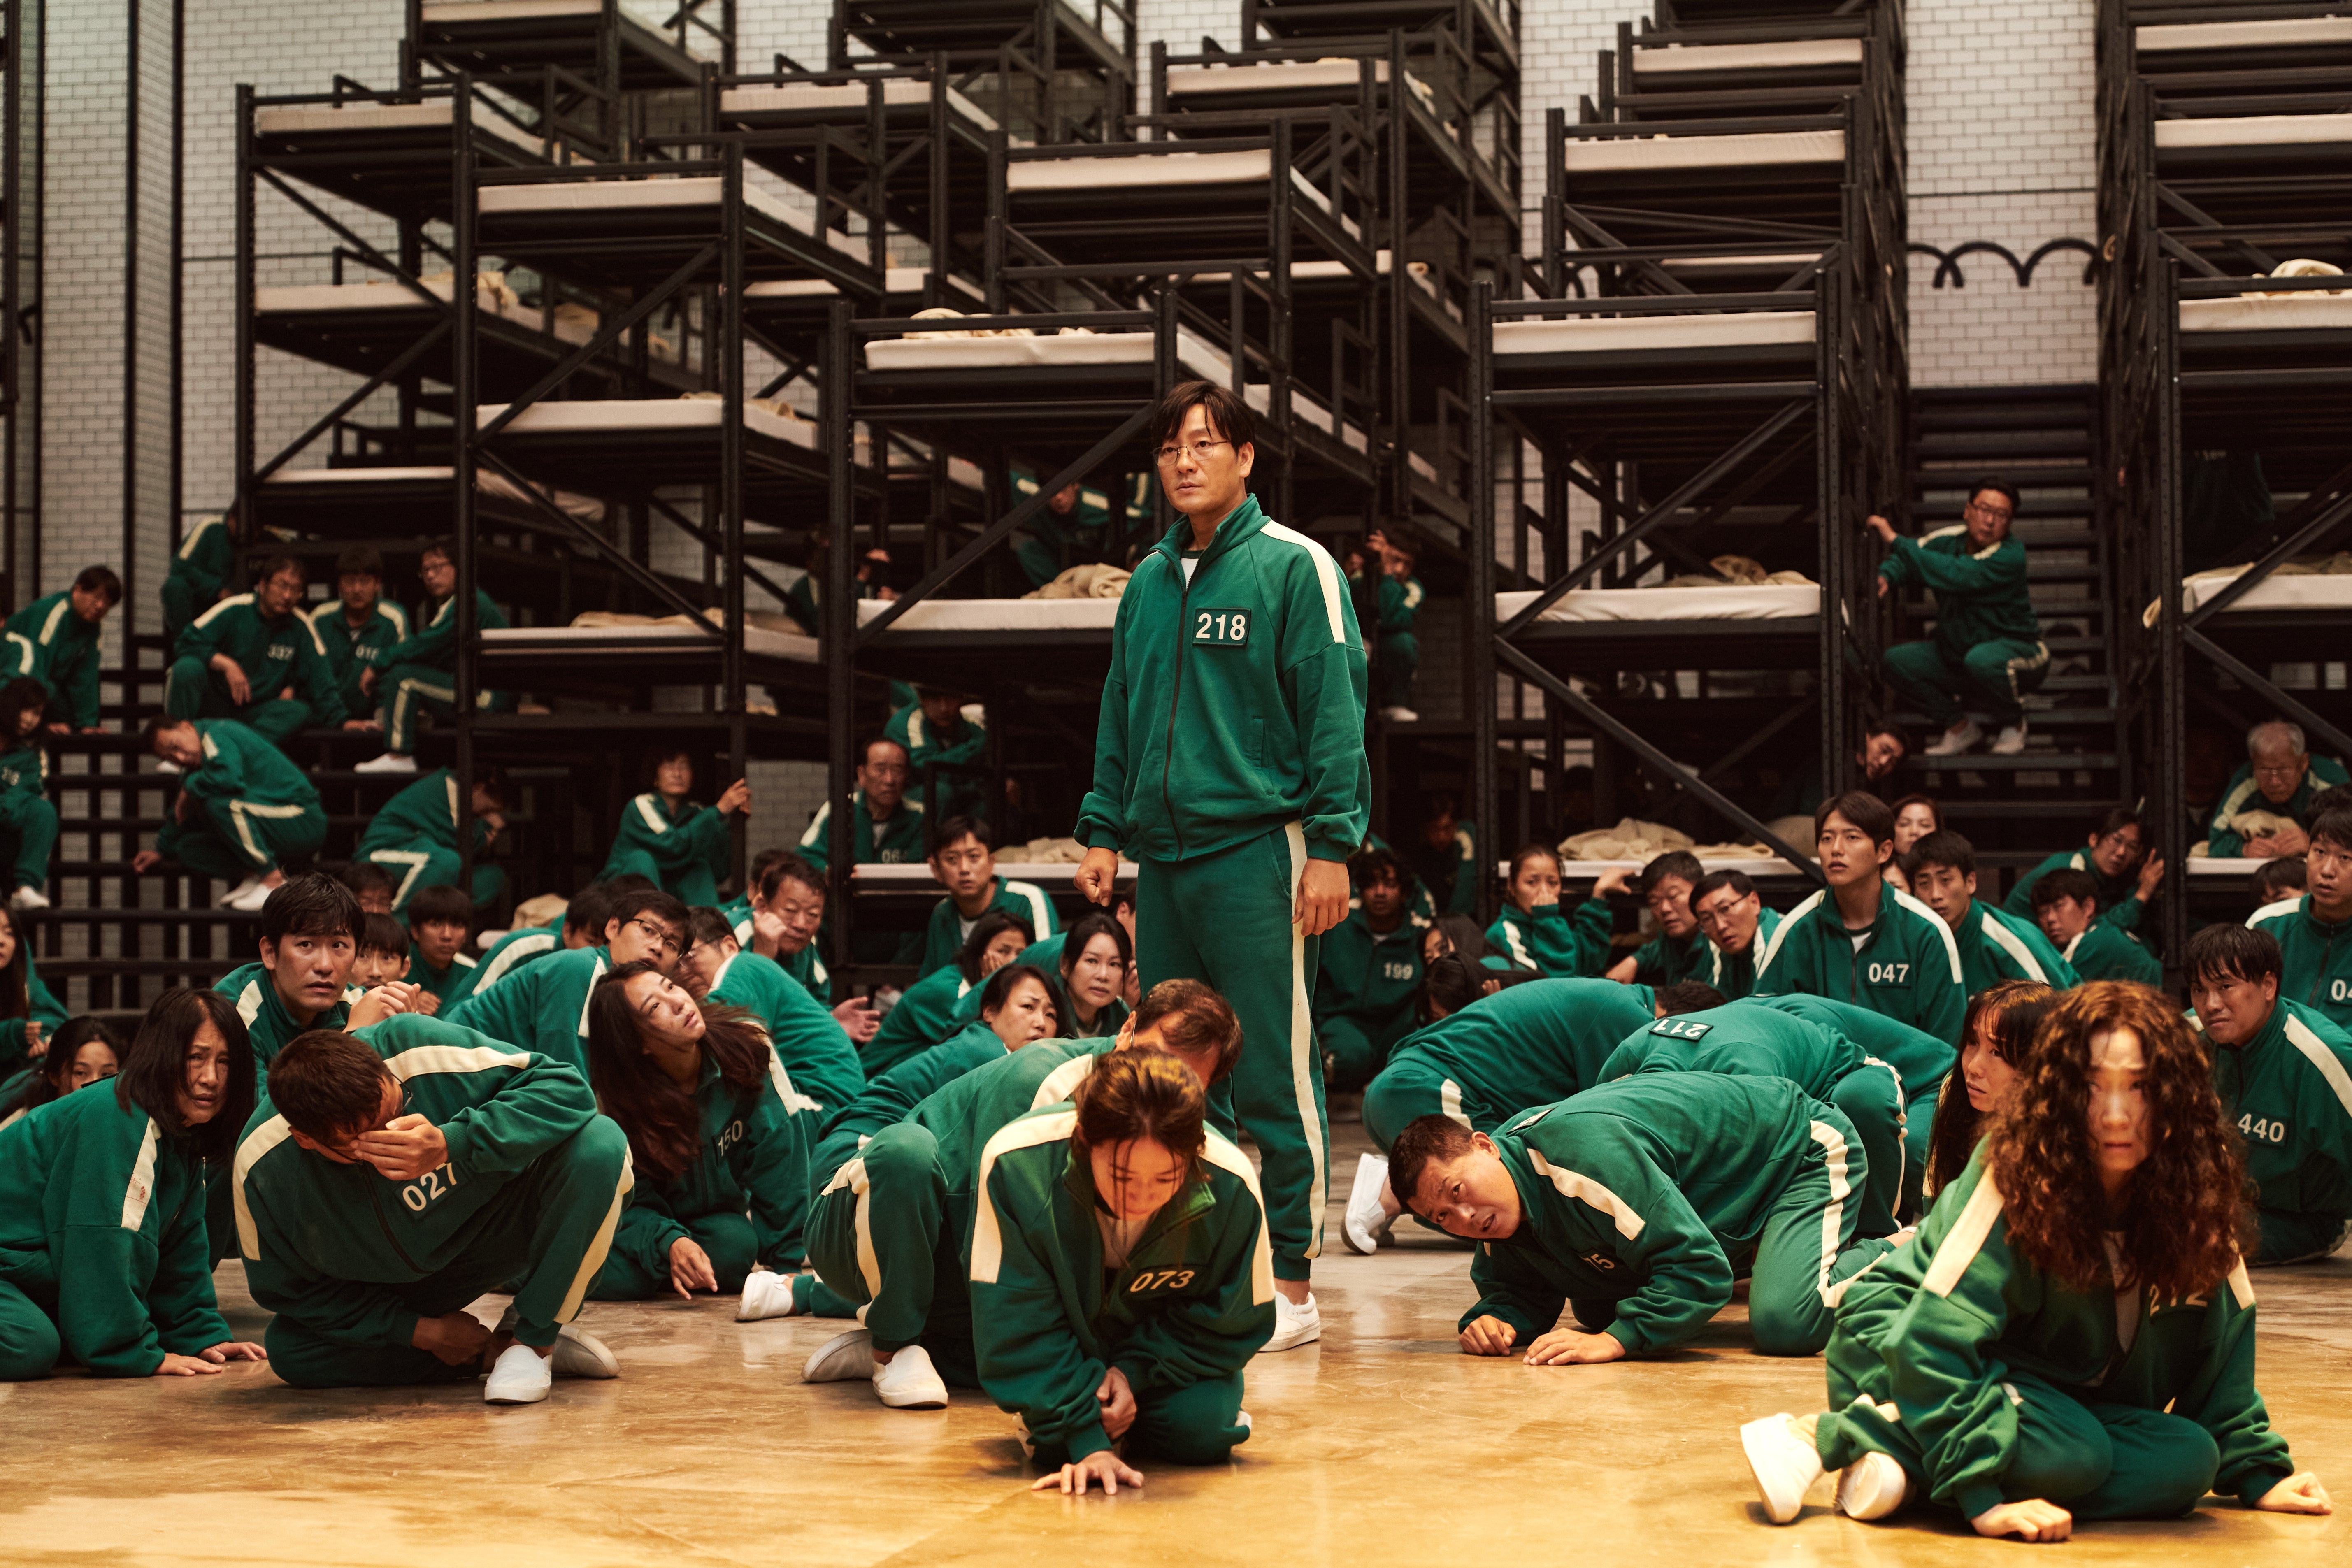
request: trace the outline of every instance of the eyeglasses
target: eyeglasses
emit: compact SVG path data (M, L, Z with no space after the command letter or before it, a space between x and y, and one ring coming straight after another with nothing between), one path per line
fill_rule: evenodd
M1157 450L1156 457L1158 464L1162 467L1173 466L1183 457L1189 455L1196 461L1207 461L1217 449L1229 447L1231 443L1221 440L1205 440L1198 442L1163 446Z
M1989 507L1973 500L1967 503L1966 509L1988 519L2004 521L2009 521L2013 515L2011 509Z
M2302 766L2295 764L2284 764L2267 766L2254 763L2250 769L2255 778L2282 779L2292 779L2299 775L2303 770Z
M629 922L646 935L655 952L676 957L683 954L679 940L666 930L643 918L635 918Z

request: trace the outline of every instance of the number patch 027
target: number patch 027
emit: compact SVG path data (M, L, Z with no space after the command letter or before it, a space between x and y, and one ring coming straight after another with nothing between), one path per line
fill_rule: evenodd
M1197 646L1241 647L1246 647L1251 614L1244 610L1203 609L1193 612L1192 639Z

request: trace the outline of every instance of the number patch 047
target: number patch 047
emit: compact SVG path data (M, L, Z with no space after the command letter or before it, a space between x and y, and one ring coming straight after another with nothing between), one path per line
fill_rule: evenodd
M1193 612L1192 641L1197 645L1211 647L1246 647L1251 613L1242 610L1203 609Z

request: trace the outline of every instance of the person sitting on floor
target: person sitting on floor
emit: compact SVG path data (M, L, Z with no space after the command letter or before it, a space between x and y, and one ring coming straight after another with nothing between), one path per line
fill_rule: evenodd
M486 991L514 971L555 952L600 946L610 914L611 891L604 882L592 882L570 897L562 916L542 925L515 928L495 939L460 985L461 995L448 999L448 1005Z
M323 842L328 825L320 796L305 773L258 731L232 719L194 720L166 716L151 721L142 741L157 757L185 775L154 847L136 853L131 868L142 875L168 858L200 875L226 882L243 877L222 900L223 907L244 912L257 910L285 879L282 861L313 855Z
M1637 888L1659 934L1607 970L1608 979L1659 987L1704 977L1698 971L1710 966L1710 955L1690 903L1695 888L1706 876L1703 865L1689 852L1676 850L1658 856L1643 868Z
M412 984L405 979L411 969L411 942L408 928L388 914L370 912L363 915L357 936L347 988L365 992L391 983ZM439 1009L425 1006L429 998L417 995L418 1011L430 1014Z
M1028 921L1022 917L998 909L980 917L954 963L908 986L859 1053L869 1081L913 1056L946 1040L970 1023L977 1008L980 990L1000 969L1020 958L1031 943Z
M1978 884L1973 845L1958 832L1939 831L1920 839L1910 852L1911 892L1942 920L1959 949L1964 991L1971 995L2003 979L2024 979L2066 990L2075 984L2074 973L2038 926L1976 898Z
M212 989L229 999L248 1033L255 1070L263 1078L278 1050L298 1035L314 1027L336 1029L364 1026L413 1006L416 991L402 979L408 955L404 932L398 949L403 970L380 985L356 993L352 984L360 936L367 920L346 888L333 879L313 871L294 877L271 895L262 908L257 960L228 972Z
M1994 755L2020 755L2025 747L2028 728L2021 699L2041 687L2051 659L2029 592L2026 551L2011 531L2019 505L2019 490L2005 480L1990 477L1974 484L1960 523L1931 531L1917 540L1898 536L1885 518L1871 515L1866 523L1892 551L1878 566L1880 596L1897 587L1925 587L1935 595L1934 639L1896 645L1884 654L1884 678L1911 708L1947 728L1924 753L1932 757L1962 755L1980 742L1984 733L1962 705L1970 700L1989 709L2001 729L1991 748Z
M2032 894L2034 920L2076 976L2077 983L2094 980L2127 980L2155 986L2162 983L2162 965L2130 929L2100 918L2100 885L2091 873L2063 867L2045 874L2036 881Z
M2134 807L2109 807L2090 833L2084 849L2056 851L2020 878L2007 894L2002 906L2011 914L2031 918L2034 911L2033 890L2041 879L2061 868L2094 875L2104 922L2128 931L2136 929L2165 875L2164 861L2147 851L2148 827Z
M756 907L733 927L739 947L772 959L832 1014L853 1044L862 1047L872 1039L882 1020L870 997L856 994L835 1003L831 975L817 951L824 917L827 890L824 874L796 853L776 850L773 861L755 874Z
M2006 1104L2031 1049L2034 1031L2063 994L2028 981L2003 981L1970 997L1957 1071L1946 1076L1936 1100L1923 1179L1925 1195L1931 1199L1959 1182L1993 1118Z
M1359 906L1322 938L1318 978L1312 999L1316 1037L1325 1057L1327 1090L1351 1091L1367 1085L1384 1065L1393 1046L1414 1027L1414 1003L1422 984L1421 937L1425 927L1408 915L1403 871L1391 851L1374 848L1359 854L1352 864Z
M309 1030L278 1053L269 1087L235 1156L235 1215L248 1289L257 1305L275 1314L266 1336L272 1370L289 1385L306 1388L393 1386L472 1381L486 1369L485 1403L526 1405L548 1398L551 1373L610 1379L620 1372L612 1353L572 1322L587 1282L601 1269L633 1185L627 1136L600 1113L587 1080L572 1067L440 1020L404 1015L362 1031ZM465 1310L481 1293L513 1289L509 1320L493 1331Z
M44 1104L116 1074L123 1049L120 1040L103 1021L89 1015L66 1020L44 1054L0 1082L0 1128Z
M988 825L970 816L951 816L937 823L928 858L933 876L949 894L932 908L923 943L917 977L932 973L952 963L978 919L992 910L1002 910L1022 916L1038 938L1052 936L1057 928L1053 904L1036 885L998 877Z
M2245 1142L2245 1175L2256 1186L2260 1242L2251 1261L2260 1267L2329 1257L2352 1237L2352 1100L2344 1089L2352 1073L2352 1037L2316 1010L2280 994L2282 963L2277 944L2266 932L2222 924L2204 928L2190 937L2184 960L2193 1009L2189 1019L2211 1045L2212 1075L2225 1110Z
M1130 1012L1129 993L1136 981L1132 945L1127 930L1110 915L1097 910L1081 917L1064 935L1061 958L1054 975L1057 991L1056 1010L1062 1037L1072 1039L1114 1037Z
M731 846L729 817L751 808L749 784L740 778L722 790L715 805L708 808L688 798L695 780L691 751L680 745L656 753L653 773L654 790L634 796L625 807L601 879L633 873L648 877L656 886L691 906L717 904L717 883L728 874Z
M1507 892L1509 900L1484 937L1490 951L1504 955L1514 967L1536 970L1548 978L1599 977L1608 961L1614 919L1606 896L1628 889L1630 878L1622 867L1600 873L1591 895L1578 907L1572 919L1564 917L1560 906L1563 874L1559 852L1542 844L1527 844L1513 856Z
M1192 1069L1160 1051L1123 1051L1099 1060L1068 1106L1033 1112L996 1132L981 1155L971 1268L974 1347L982 1390L1018 1420L1041 1474L1034 1488L1079 1494L1098 1482L1107 1494L1146 1479L1116 1451L1158 1453L1181 1464L1220 1464L1253 1430L1241 1404L1244 1368L1276 1330L1273 1270L1256 1173L1246 1157L1206 1124L1206 1090Z
M420 722L427 714L441 721L454 721L457 621L457 576L453 545L444 540L426 544L420 560L419 575L429 595L419 629L383 651L374 666L360 671L360 684L380 710L386 740L384 753L356 767L360 773L414 773L415 739ZM487 593L474 589L478 630L505 628L509 623ZM478 707L495 710L509 705L506 694L483 691L477 696Z
M977 703L967 703L959 694L938 688L917 686L916 700L895 711L885 725L884 735L906 750L909 772L909 795L929 821L973 812L984 795L977 776L956 770L979 766L984 755L988 738L984 711Z
M2307 865L2304 856L2298 855L2265 861L2259 865L2249 879L2249 890L2252 906L2257 911L2273 903L2294 900L2308 890Z
M2340 1028L2352 1029L2352 807L2332 810L2311 820L2305 862L2308 892L2281 900L2257 910L2245 923L2252 929L2266 932L2278 942L2284 958L2280 993L2323 1015Z
M100 681L102 620L121 600L122 590L119 576L105 565L91 565L79 573L69 589L37 598L5 619L6 654L0 661L6 673L37 681L46 698L45 723L54 732L100 731Z
M62 1005L41 980L33 954L29 935L18 912L0 906L0 1077L18 1070L28 1062L38 1059L47 1048L46 1038L68 1017Z
M172 720L236 720L280 748L306 725L340 726L346 718L324 644L300 611L306 583L304 565L292 556L274 555L264 562L253 592L228 596L202 613L176 641L165 684L164 711Z
M224 515L205 515L193 520L172 560L159 593L164 646L169 648L199 615L226 595L228 583L237 571L240 530L234 511Z
M382 868L367 861L356 861L344 866L335 873L336 879L354 894L363 913L393 916L399 881Z
M1478 861L1478 838L1475 824L1461 821L1456 797L1442 793L1427 796L1418 840L1402 853L1406 867L1427 892L1435 914L1471 915L1474 911L1484 875Z
M2214 1490L2275 1512L2326 1512L2326 1493L2308 1472L2296 1472L2255 1388L2255 1300L2237 1249L2244 1163L2206 1075L2203 1054L2168 1000L2143 987L2097 981L2063 996L2033 1037L2017 1086L1960 1179L1944 1192L1913 1239L1845 1290L1829 1352L1829 1408L1801 1419L1783 1413L1747 1424L1739 1434L1770 1521L1789 1523L1825 1471L1838 1471L1837 1510L1856 1520L1886 1519L1915 1496L1957 1510L1980 1536L2064 1541L2076 1519L2178 1518Z
M652 964L640 963L616 968L597 983L590 996L589 1066L598 1105L626 1133L636 1184L587 1295L600 1301L691 1296L697 1290L739 1295L756 1263L789 1269L799 1262L808 1194L809 1121L817 1106L798 1089L773 1053L759 1020L740 1008L698 1001Z
M457 784L454 770L443 768L427 773L404 787L370 818L357 848L357 859L381 868L397 879L389 913L401 914L417 891L432 886L457 886L462 860L457 849ZM479 909L498 901L507 888L505 871L488 860L488 851L505 825L504 814L509 803L509 785L499 770L488 768L478 771L469 795L475 863L471 879L471 904Z
M407 924L412 936L410 966L402 978L420 988L415 1009L429 1016L461 998L462 988L478 963L464 951L471 935L472 902L458 888L445 885L423 889L409 901Z
M21 675L0 687L0 734L5 734L5 753L0 755L0 852L7 858L9 888L5 901L11 910L37 910L49 907L46 891L50 857L59 832L58 812L46 793L50 763L41 731L47 695L37 681Z
M515 1044L584 1072L589 997L593 985L608 970L635 962L649 962L668 973L685 949L688 915L686 906L667 894L649 889L615 893L610 901L601 945L555 952L508 974L492 988L476 991L445 1015L451 1023Z
M1708 960L1691 977L1704 981L1728 1000L1738 1000L1753 992L1757 956L1769 942L1782 918L1780 911L1766 908L1751 879L1737 871L1717 871L1703 877L1692 889L1690 902L1695 920L1708 945Z
M674 977L697 1002L740 1010L766 1032L779 1059L803 1095L821 1110L830 1111L848 1103L863 1091L866 1077L853 1044L831 1015L770 959L740 950L721 912L704 906L688 911L687 949L675 963Z
M2352 777L2336 758L2310 755L2301 726L2275 720L2255 725L2246 734L2248 760L2231 776L2207 823L2207 854L2213 858L2266 858L2305 853L2313 797L2324 789L2346 784ZM2252 812L2281 819L2263 830L2242 832L2237 819Z
M1392 537L1384 530L1373 530L1366 538L1365 546L1377 558L1379 571L1372 660L1376 679L1372 706L1390 722L1417 722L1418 717L1412 705L1420 647L1412 626L1427 595L1414 574L1417 557L1411 542L1401 534Z
M408 637L408 617L404 606L380 596L384 574L381 554L373 545L352 544L341 551L336 566L337 597L309 612L308 618L327 657L349 729L380 729L374 714L376 704L362 683L362 671L381 669L383 653Z
M266 1359L261 1346L235 1340L216 1305L207 1247L204 1165L227 1154L254 1104L254 1079L244 1031L223 999L199 991L175 988L158 999L142 1021L112 1085L60 1098L0 1130L0 1383L41 1378L66 1357L104 1378L215 1374L227 1362Z

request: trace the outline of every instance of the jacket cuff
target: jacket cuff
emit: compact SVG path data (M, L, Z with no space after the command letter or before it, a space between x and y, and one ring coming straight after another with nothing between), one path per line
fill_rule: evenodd
M454 1166L464 1166L469 1163L472 1152L470 1129L461 1124L448 1124L438 1128L444 1137L446 1147L447 1164Z
M1987 1482L1969 1485L1957 1493L1953 1500L1965 1519L1973 1521L1990 1510L2002 1504L2005 1500L1999 1486Z
M2268 1469L2254 1469L2238 1479L2237 1494L2243 1504L2251 1507L2275 1487L2287 1479L2291 1472Z
M1075 1463L1097 1452L1108 1451L1113 1447L1097 1417L1080 1429L1072 1433L1066 1444L1066 1462Z
M1319 840L1310 840L1306 847L1308 859L1344 864L1351 858L1352 851L1344 846Z
M1118 854L1120 848L1119 836L1108 826L1097 826L1088 829L1083 837L1087 847L1107 849Z

